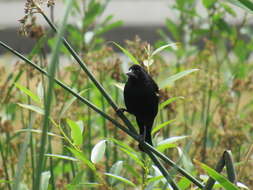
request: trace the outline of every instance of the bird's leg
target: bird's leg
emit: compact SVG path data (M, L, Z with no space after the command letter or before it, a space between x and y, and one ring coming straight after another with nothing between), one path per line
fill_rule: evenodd
M143 126L143 133L141 133L139 137L140 139L140 141L144 142L146 137L146 128L147 127Z
M147 127L143 126L143 131L139 133L141 134L139 136L139 141L143 143L145 142L146 134L146 128ZM139 149L144 152L145 152L144 148L142 146L140 142L139 147Z

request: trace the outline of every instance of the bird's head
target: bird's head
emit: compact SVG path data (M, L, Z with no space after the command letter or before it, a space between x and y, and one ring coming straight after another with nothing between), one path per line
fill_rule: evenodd
M128 75L129 79L133 79L136 80L141 79L145 79L147 76L147 74L145 70L140 66L136 64L134 64L134 65L130 67L128 72L126 74Z

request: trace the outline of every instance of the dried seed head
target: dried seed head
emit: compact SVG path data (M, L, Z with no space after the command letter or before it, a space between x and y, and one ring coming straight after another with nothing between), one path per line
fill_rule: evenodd
M47 5L49 7L51 7L55 5L55 0L48 0Z

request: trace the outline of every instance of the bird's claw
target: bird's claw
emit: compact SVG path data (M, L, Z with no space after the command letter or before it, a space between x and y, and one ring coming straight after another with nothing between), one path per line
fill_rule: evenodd
M124 108L120 108L118 109L117 109L116 113L119 114L123 113L128 110Z

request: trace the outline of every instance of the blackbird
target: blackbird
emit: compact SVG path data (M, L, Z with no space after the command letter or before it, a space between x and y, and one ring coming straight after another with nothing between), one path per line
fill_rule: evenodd
M158 111L159 94L159 90L158 86L148 73L139 65L135 64L129 68L129 70L126 74L128 75L128 79L125 85L124 90L124 98L126 109L124 110L135 116L139 128L141 139L148 143L152 146L151 130L152 130L153 123ZM139 145L139 149L143 151L143 148Z

